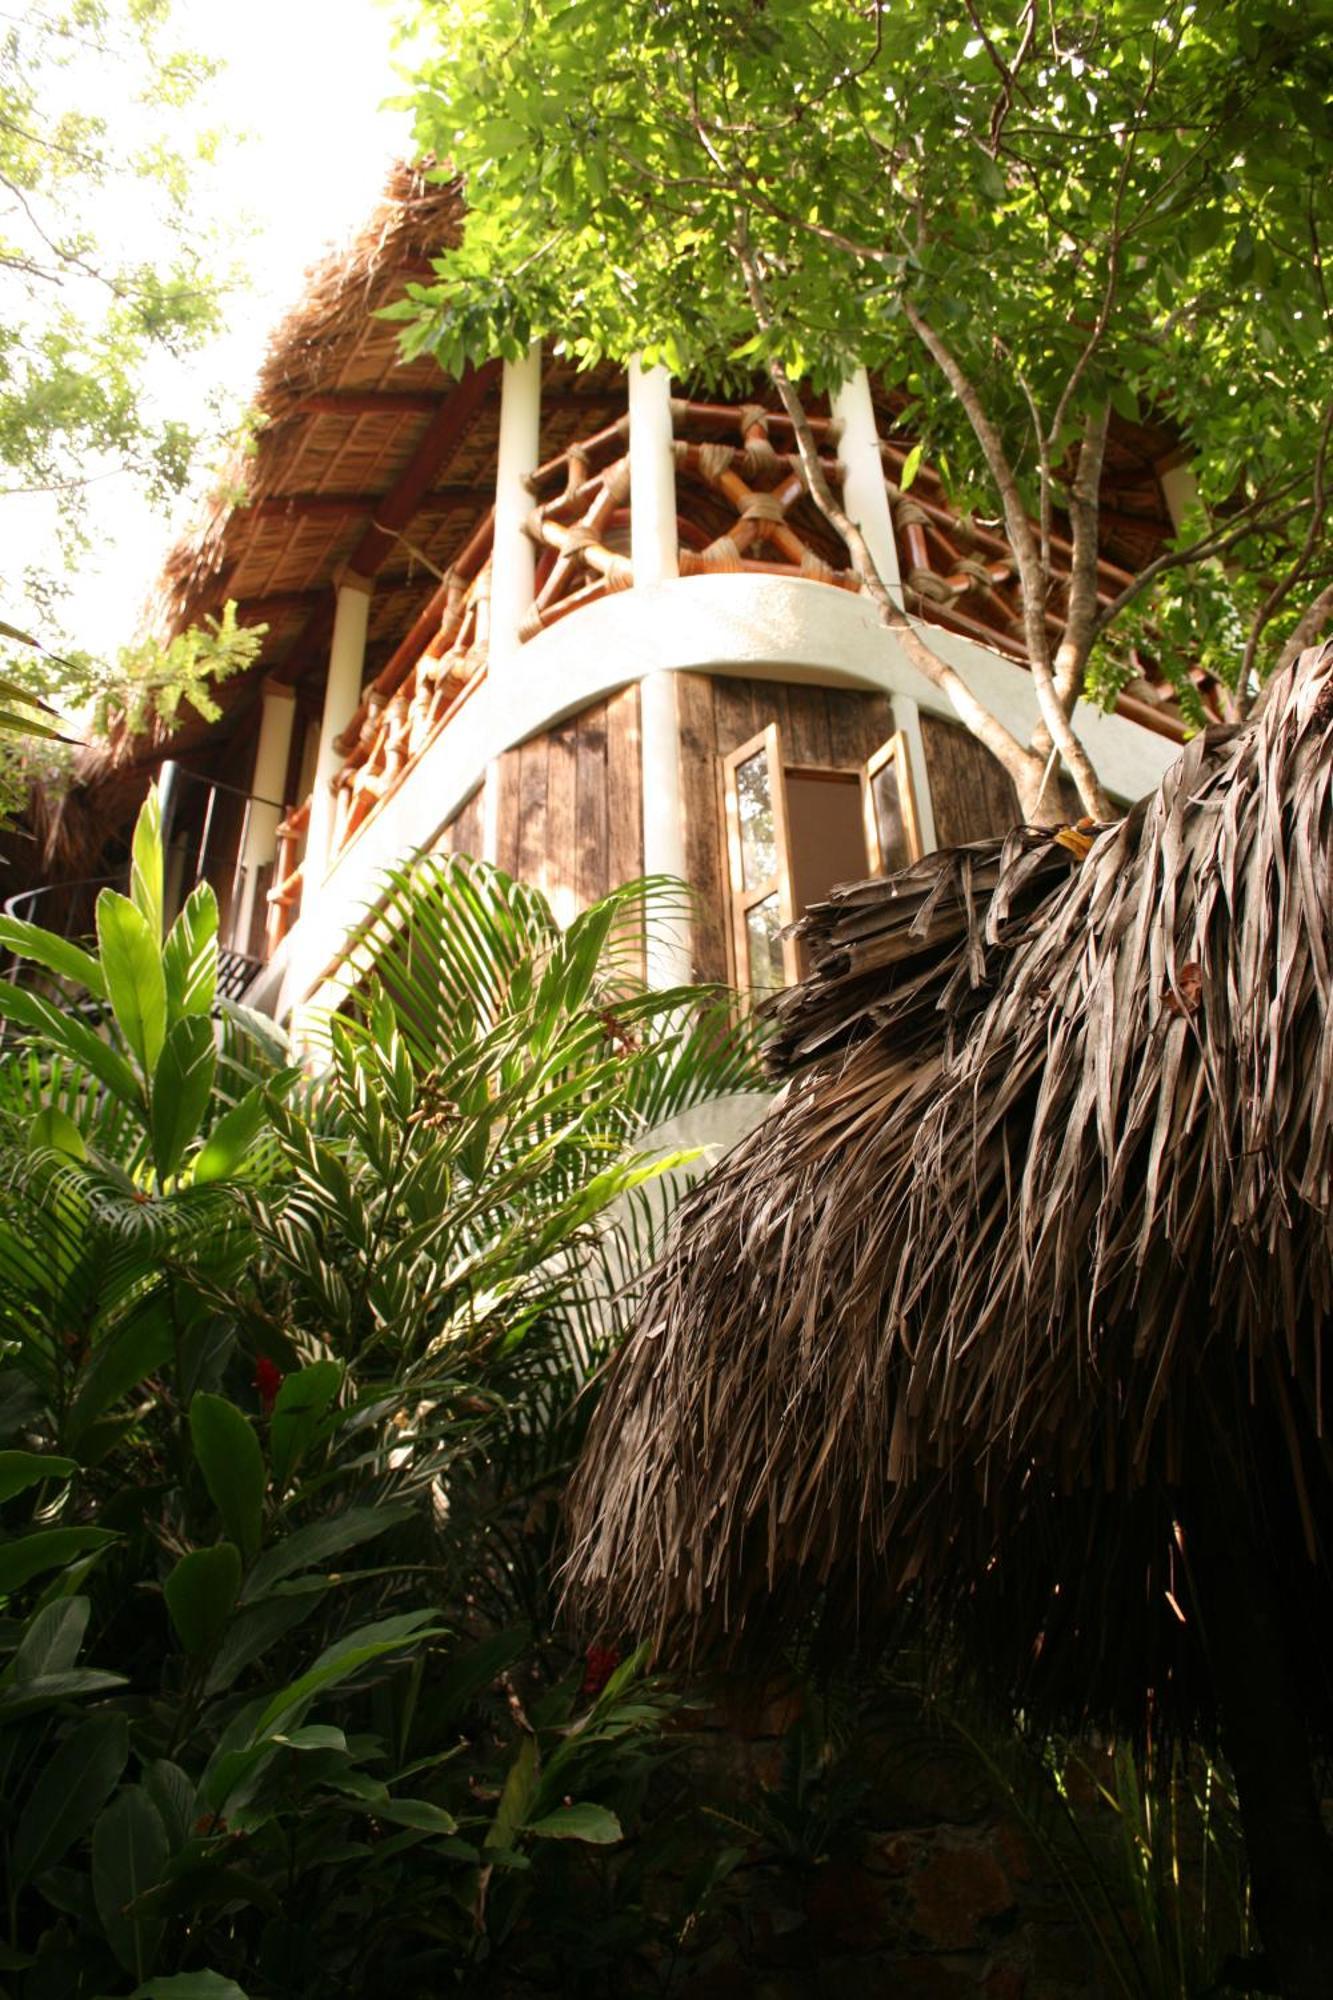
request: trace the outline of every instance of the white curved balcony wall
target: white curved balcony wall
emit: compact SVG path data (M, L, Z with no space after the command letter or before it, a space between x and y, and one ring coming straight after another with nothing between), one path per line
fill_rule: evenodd
M310 882L303 912L288 941L279 1015L310 998L318 1005L335 1003L350 974L339 977L339 962L347 935L374 900L376 880L389 865L430 847L499 754L615 689L663 670L697 671L858 688L904 698L925 712L951 716L947 702L912 666L867 599L808 579L730 574L670 580L608 595L536 635L479 687L416 767L341 853L322 883ZM1073 720L1106 787L1113 795L1132 800L1152 788L1178 753L1178 745L1133 723L1080 702ZM1030 675L1019 665L959 635L926 625L922 633L1009 729L1025 737L1037 723L1037 708Z

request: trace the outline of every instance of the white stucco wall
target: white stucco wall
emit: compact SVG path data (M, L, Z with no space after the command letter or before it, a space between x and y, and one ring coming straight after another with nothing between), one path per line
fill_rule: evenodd
M498 754L622 686L665 668L854 687L905 697L927 713L952 714L942 696L909 664L897 639L881 624L869 600L807 579L725 574L664 581L609 595L538 634L506 662L504 674L483 682L405 783L363 827L338 857L322 885L308 884L301 917L290 935L278 1009L280 1016L305 1001L335 1005L341 993L335 970L347 934L373 902L376 880L388 866L430 846ZM1131 800L1152 788L1179 751L1174 743L1133 723L1080 702L1073 721L1108 791ZM1009 729L1025 738L1038 720L1030 674L1001 655L931 625L922 628L929 640Z

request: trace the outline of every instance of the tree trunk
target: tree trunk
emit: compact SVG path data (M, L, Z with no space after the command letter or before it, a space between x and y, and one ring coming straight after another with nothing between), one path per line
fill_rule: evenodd
M1235 1781L1250 1873L1254 1915L1267 1960L1287 2000L1326 2000L1333 1991L1333 1846L1322 1821L1300 1691L1292 1666L1290 1632L1270 1566L1241 1510L1205 1504L1196 1523L1193 1570L1208 1659L1221 1712L1223 1744Z

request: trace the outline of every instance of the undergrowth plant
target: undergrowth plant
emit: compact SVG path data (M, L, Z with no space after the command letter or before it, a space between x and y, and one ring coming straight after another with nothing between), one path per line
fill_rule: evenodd
M656 1231L646 1190L689 1169L687 1155L650 1150L651 1128L699 1096L754 1086L753 1051L715 995L647 992L637 972L645 893L625 889L561 930L541 898L480 865L438 861L394 878L364 948L377 967L329 1029L326 1067L312 1079L288 1061L271 1028L216 998L217 904L204 886L165 927L160 819L151 798L136 831L130 895L102 892L93 950L6 918L0 944L35 970L33 982L1 984L0 1221L0 1991L31 2000L128 1995L224 2000L394 1990L407 1997L520 1976L549 1991L605 1974L659 1922L642 1908L642 1871L675 1836L665 1823L623 1844L650 1777L674 1755L677 1693L612 1645L574 1653L555 1630L552 1586L559 1486L581 1435L584 1385L616 1329L616 1283Z

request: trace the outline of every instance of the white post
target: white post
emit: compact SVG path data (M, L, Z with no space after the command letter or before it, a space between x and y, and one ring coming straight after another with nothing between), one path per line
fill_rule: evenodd
M242 950L247 948L252 925L258 873L275 860L277 830L283 805L285 784L295 712L295 687L270 679L263 682L261 719L252 778L248 822L243 852L240 908L233 921L232 934Z
M306 840L303 906L306 913L312 906L313 894L330 866L334 803L331 785L344 760L335 744L356 711L361 695L370 604L371 585L366 580L348 575L338 590L312 792L311 814Z
M686 880L684 805L681 789L679 723L675 672L657 669L640 680L640 716L643 804L643 862L645 875L667 875ZM648 941L646 975L649 985L658 989L691 982L693 975L691 927L685 912L658 926Z
M536 502L524 482L539 464L542 353L540 342L533 342L522 362L505 362L503 370L495 495L494 543L491 568L489 670L493 671L518 650L520 626L534 599L536 548L523 525Z
M918 829L924 854L933 852L938 846L925 745L918 704L913 698L894 693L891 703L895 728L904 738L907 750Z
M631 552L635 587L659 583L679 575L676 489L669 371L661 365L645 370L635 358L628 372L631 530Z
M864 368L858 368L838 391L832 402L833 413L843 424L837 453L845 466L844 507L851 520L859 526L879 574L897 604L902 605L901 581L896 543L868 377Z

